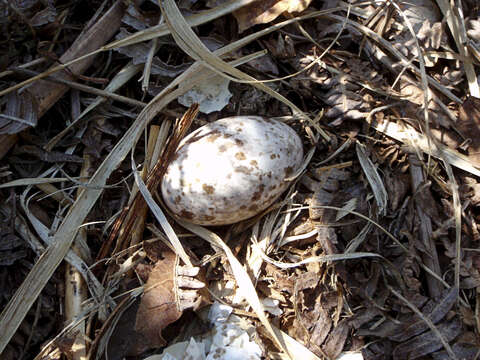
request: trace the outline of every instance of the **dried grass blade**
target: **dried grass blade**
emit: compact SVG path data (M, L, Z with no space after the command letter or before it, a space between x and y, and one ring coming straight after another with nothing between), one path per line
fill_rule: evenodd
M155 217L162 227L171 243L176 253L184 262L184 263L190 267L194 267L193 266L181 243L173 229L166 218L163 212L159 206L155 201L141 178L138 171L135 170L135 165L132 157L132 165L137 186L145 201L148 205Z
M274 260L267 256L263 251L259 250L262 257L265 261L281 269L289 269L312 263L324 263L336 261L349 260L364 258L368 257L383 258L381 255L374 253L366 252L362 252L338 254L334 254L317 256L313 256L300 261L295 263L288 263Z
M286 345L290 353L295 355L297 359L308 360L322 360L302 344L297 341L281 330L274 326L272 326L273 329L278 338L282 339Z
M31 185L48 184L59 182L63 182L71 180L67 178L42 178L38 177L40 178L26 178L14 180L3 184L0 184L0 189L3 188L13 187L18 186L27 186Z
M376 167L368 157L365 150L365 146L357 141L356 150L359 161L364 173L365 174L370 185L379 208L379 212L381 215L385 215L387 210L388 195L384 185Z

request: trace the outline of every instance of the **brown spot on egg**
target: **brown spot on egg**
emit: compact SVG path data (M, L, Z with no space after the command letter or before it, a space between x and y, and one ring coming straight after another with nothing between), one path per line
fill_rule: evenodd
M239 146L243 146L244 144L244 142L243 141L239 139L236 139L234 140L236 145Z
M240 132L242 132L242 128L236 128L235 131Z
M285 172L285 176L288 177L293 174L293 168L290 166L286 167L284 170Z
M275 159L276 157L276 155L275 154L271 154L270 157L271 159Z
M247 208L251 211L257 211L258 207L258 206L257 204L253 204Z
M250 162L250 166L251 165L258 168L258 162L255 160L251 160Z
M272 191L276 189L277 187L277 185L274 185L269 187L269 191Z
M270 170L267 174L268 179L269 178L272 178L272 173Z
M212 186L205 184L203 184L202 187L205 193L208 194L213 194L215 192L215 188Z
M223 137L226 139L232 137L232 134L228 134L226 133L222 135L224 136Z
M180 195L177 195L174 200L174 202L173 200L174 204L178 205L180 203L181 199Z
M240 210L244 210L248 207L245 205L241 205L240 208Z
M245 154L242 152L238 152L235 154L235 158L238 160L245 160L246 158Z
M194 214L193 213L183 209L180 213L180 216L187 219L192 220L194 218Z
M243 173L248 175L251 174L252 170L252 169L249 168L244 166L238 166L234 168L234 171L237 172Z
M264 184L260 184L258 187L257 191L253 194L251 199L252 201L256 201L260 199L262 195L265 188L265 186Z
M207 137L207 141L209 142L213 142L218 138L222 135L221 134L220 131L216 130L212 131L210 135Z
M227 149L228 148L224 145L220 145L219 148L219 152L225 152Z

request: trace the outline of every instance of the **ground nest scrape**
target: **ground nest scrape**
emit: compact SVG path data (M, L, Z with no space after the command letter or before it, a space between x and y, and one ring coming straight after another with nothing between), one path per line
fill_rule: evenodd
M228 358L234 353L253 358L474 359L480 356L480 266L478 218L480 161L480 95L478 75L480 60L480 5L472 0L382 1L205 0L128 2L85 0L77 2L18 0L1 3L0 82L0 188L2 223L0 230L0 353L2 359L91 358L141 358L163 353L164 347L194 338L198 343L224 330L232 338L208 356ZM288 123L302 138L305 156L297 172L288 174L289 189L268 209L253 218L228 226L202 227L174 217L163 204L158 186L182 138L203 125L233 115L259 115ZM231 306L235 322L219 330L205 315L213 302ZM191 358L206 358L197 347Z

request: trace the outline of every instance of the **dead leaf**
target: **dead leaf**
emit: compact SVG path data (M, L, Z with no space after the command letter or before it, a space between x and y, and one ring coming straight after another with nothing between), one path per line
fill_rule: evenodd
M407 175L401 174L397 171L391 171L387 169L385 172L385 184L387 191L390 195L390 199L389 203L390 211L395 212L403 202L407 194L410 189L410 183L408 180Z
M472 96L469 96L459 108L458 119L456 125L458 130L471 141L468 148L468 156L475 166L480 166L480 99Z
M426 312L425 308L422 309L424 313L434 324L438 322L443 319L450 310L455 303L457 299L457 290L453 287L445 296L430 312ZM403 326L402 329L395 334L389 337L391 340L399 342L404 341L427 330L429 326L422 320L420 319L415 322L409 325Z
M140 354L149 348L157 348L165 345L166 343L162 336L162 332L165 327L179 319L182 314L177 308L175 282L175 273L176 255L172 252L168 250L163 252L163 258L156 263L150 274L137 312L135 324L135 331L147 340L148 345L136 349L136 354Z
M49 4L46 8L42 10L37 12L30 20L30 24L33 26L37 27L51 23L55 21L57 15L57 11L53 5Z
M311 342L317 346L320 347L323 343L327 337L330 332L333 322L330 317L329 313L321 306L321 302L318 302L317 307L316 305L315 311L317 312L318 316L315 322L313 330L311 333Z
M239 33L257 24L265 24L271 22L284 12L293 13L301 12L309 6L311 0L260 0L241 8L233 13L238 23Z
M456 343L451 347L454 353L458 359L473 359L477 358L480 351L478 345L466 344L460 343ZM442 351L431 354L434 360L450 360L451 358L449 354L445 351Z
M349 333L350 327L345 319L340 321L336 327L334 327L327 340L325 345L322 348L323 352L331 359L335 359L339 356L342 351L346 341Z
M429 331L397 346L393 352L393 360L399 360L408 359L412 360L430 354L439 349L443 346L439 338L431 331ZM438 331L442 334L446 341L451 341L461 333L462 325L458 317L456 317L450 321L445 322L437 326Z
M404 54L407 58L418 58L418 48L415 41L414 36L416 36L420 46L424 50L438 50L442 44L447 44L447 39L441 21L442 20L440 12L434 1L430 0L419 0L415 2L402 4L404 15L410 23L413 30L413 35L402 18L400 20L404 26L401 31L392 35L391 44L398 50ZM424 56L425 66L434 66L438 58Z

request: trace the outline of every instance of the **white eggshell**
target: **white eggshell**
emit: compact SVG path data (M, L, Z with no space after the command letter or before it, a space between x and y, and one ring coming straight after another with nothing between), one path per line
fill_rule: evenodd
M180 143L174 158L168 167L161 186L162 195L165 203L172 212L184 219L202 225L222 225L234 223L256 215L273 203L286 189L289 183L284 179L293 175L302 163L303 149L301 140L295 131L287 125L281 122L257 116L237 116L222 119L206 125L193 132Z

